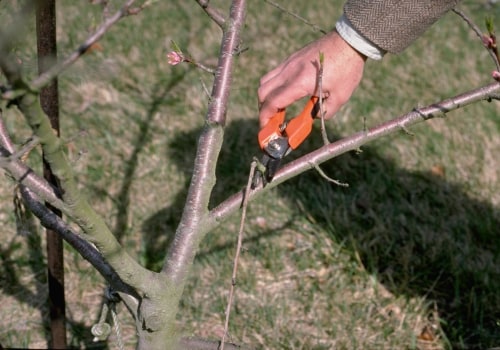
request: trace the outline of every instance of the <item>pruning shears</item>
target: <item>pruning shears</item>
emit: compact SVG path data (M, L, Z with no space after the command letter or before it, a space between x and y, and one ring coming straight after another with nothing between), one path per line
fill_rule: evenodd
M261 166L257 168L253 179L252 186L254 189L259 183L261 178L264 186L272 180L275 174L278 169L282 159L292 151L299 147L309 135L311 133L314 120L319 111L319 98L313 95L308 101L301 113L289 121L285 121L285 109L280 110L271 118L266 126L259 131L258 138L259 145L264 154L261 161Z

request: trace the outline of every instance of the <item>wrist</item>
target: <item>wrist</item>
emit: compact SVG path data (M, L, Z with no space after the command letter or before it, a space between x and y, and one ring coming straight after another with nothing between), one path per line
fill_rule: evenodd
M340 37L360 54L365 57L367 57L376 60L381 60L385 54L387 52L365 38L355 29L347 18L343 14L336 24L336 30Z

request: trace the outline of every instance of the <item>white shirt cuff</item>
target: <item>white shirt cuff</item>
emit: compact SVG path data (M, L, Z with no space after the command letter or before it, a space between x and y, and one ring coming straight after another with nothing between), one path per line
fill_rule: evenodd
M349 20L343 15L342 15L336 24L336 29L340 36L351 46L356 50L366 56L372 59L377 60L381 60L386 52L365 38L355 29L353 27Z

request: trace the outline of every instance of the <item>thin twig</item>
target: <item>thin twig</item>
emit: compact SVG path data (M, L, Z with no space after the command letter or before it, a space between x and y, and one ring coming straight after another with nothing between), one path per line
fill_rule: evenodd
M280 10L293 17L301 21L315 30L320 32L323 34L327 34L327 31L324 30L317 25L309 21L303 17L297 14L286 9L277 3L271 0L264 0L264 1Z
M14 145L11 140L8 134L3 118L3 112L0 108L0 146L5 148L9 153L10 151L10 156L6 157L2 161L15 161L19 160L24 161L27 154L29 154L34 148L40 144L40 139L36 136L32 136L23 144L21 149L16 151Z
M243 237L244 227L246 219L246 212L248 204L248 194L250 193L254 176L255 170L257 166L257 162L252 160L250 171L248 178L247 185L243 197L242 206L242 210L237 244L236 251L233 264L233 270L227 306L226 311L226 315L224 329L221 341L220 350L224 349L225 338L228 331L231 307L233 300L234 295L234 291L236 284L236 278L239 258L241 250Z
M210 100L211 97L210 92L207 86L201 76L200 79L201 86L207 98Z
M15 152L11 154L11 156L7 159L12 160L19 160L24 161L29 154L34 148L40 144L40 139L36 136L32 136L27 142L23 144L22 148Z
M319 110L321 121L321 133L323 141L325 145L330 143L327 133L326 129L325 120L325 113L323 105L323 81L324 55L321 51L319 54L319 61L318 84L319 106Z
M171 40L172 51L167 54L168 59L168 63L172 65L176 65L182 62L188 63L193 65L202 70L215 75L215 68L209 67L195 60L191 54L182 50L175 40Z
M191 57L193 56L185 56L184 58L184 62L189 63L202 70L213 75L215 75L216 71L215 68L210 67L204 64L199 62L196 60Z
M9 175L17 182L31 188L45 201L60 209L64 209L65 205L58 196L59 194L46 180L38 176L17 157L12 157L12 155L20 152L16 152L14 145L9 136L3 117L1 109L0 110L0 167L6 170Z
M415 134L409 130L406 126L407 125L401 124L401 128L407 135L411 136L415 136Z
M152 5L156 0L146 0L145 2L140 5L136 7L131 8L133 7L128 8L127 13L128 11L127 15L136 15L138 14L146 8Z
M329 182L333 183L336 185L343 187L349 187L349 184L347 183L342 182L338 180L336 180L330 177L323 171L319 165L311 162L310 165L325 179Z
M31 85L32 89L37 90L46 85L54 78L74 63L94 44L103 37L106 32L117 22L124 17L137 14L144 7L141 7L130 9L135 0L128 0L114 15L106 19L96 30L96 31L87 38L84 43L79 46L76 50L63 60L53 66L33 81Z
M110 1L108 0L102 0L101 2L102 8L102 12L103 18L108 18L110 14Z
M210 1L211 0L196 0L196 1L203 9L208 16L222 29L224 29L224 27L226 20L225 18L219 10L209 5Z
M452 11L463 19L479 38L483 43L483 33L479 27L472 22L472 21L464 12L457 8L452 9ZM493 60L496 67L497 71L500 71L500 62L499 58L492 48L488 48L490 47L485 46L488 52Z

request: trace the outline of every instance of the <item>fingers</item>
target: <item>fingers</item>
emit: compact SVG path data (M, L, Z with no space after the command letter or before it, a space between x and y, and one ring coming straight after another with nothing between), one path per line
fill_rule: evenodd
M279 111L294 103L294 102L307 95L307 91L300 89L290 89L287 87L287 83L274 87L273 80L269 80L267 84L261 85L258 91L260 110L260 128L264 127L273 116Z
M289 59L267 74L261 79L258 91L260 114L260 126L262 127L266 125L270 118L279 111L287 107L303 97L312 95L314 91L307 88L315 86L315 74L310 74L311 67L304 69L303 63L294 61Z
M263 86L275 77L282 71L283 67L283 63L277 67L269 72L260 79L260 84L261 88Z

